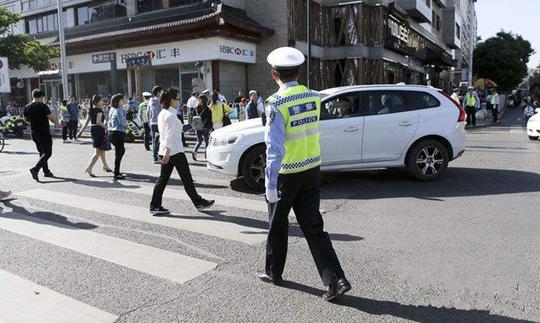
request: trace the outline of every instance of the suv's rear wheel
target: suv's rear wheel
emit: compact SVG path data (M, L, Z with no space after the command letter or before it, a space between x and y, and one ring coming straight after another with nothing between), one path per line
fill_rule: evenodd
M261 145L249 151L246 155L243 160L242 169L242 175L247 185L252 189L259 192L264 191L265 187L264 185L265 179L266 155L265 146Z
M406 165L410 173L416 178L422 181L429 181L438 179L447 168L449 160L449 155L447 149L439 141L433 140L424 140L415 145L409 154L406 163Z
M532 136L528 136L529 139L534 141L538 140L539 137Z

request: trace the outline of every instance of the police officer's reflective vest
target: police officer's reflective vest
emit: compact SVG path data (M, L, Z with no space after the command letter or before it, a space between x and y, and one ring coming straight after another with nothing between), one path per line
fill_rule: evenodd
M143 101L139 106L139 110L142 111L142 116L140 117L148 118L148 101Z
M466 106L473 107L473 106L476 107L476 99L474 95L475 94L467 94L466 97Z
M290 174L305 171L321 165L319 135L318 128L319 124L320 110L321 103L319 94L306 88L305 86L297 85L280 91L267 99L266 103L279 110L285 121L285 152L279 174ZM274 119L271 115L269 119Z

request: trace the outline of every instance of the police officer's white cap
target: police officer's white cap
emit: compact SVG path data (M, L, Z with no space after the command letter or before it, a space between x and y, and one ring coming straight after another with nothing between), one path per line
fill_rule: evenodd
M153 95L149 92L143 92L142 95L144 97L150 97Z
M272 51L268 56L267 61L273 68L280 69L295 68L301 66L305 62L305 58L302 52L297 49L290 47L281 47Z

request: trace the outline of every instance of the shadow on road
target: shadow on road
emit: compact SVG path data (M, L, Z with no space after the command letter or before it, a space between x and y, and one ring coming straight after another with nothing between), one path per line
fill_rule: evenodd
M505 194L535 192L540 191L540 175L532 172L498 169L466 168L450 167L441 179L433 182L420 182L413 179L403 170L380 170L329 174L323 175L322 199L375 199L390 198L413 197L421 199L436 200L449 197L496 195Z
M18 151L2 151L1 154L16 155L38 155L38 153L36 152Z
M268 221L261 220L250 218L224 215L225 211L219 210L214 210L210 211L203 211L201 212L210 216L216 221L230 222L241 225L255 228L259 229L268 230ZM363 237L355 236L347 234L333 233L335 234L329 233L332 240L341 241L359 241L363 240ZM299 226L295 224L291 224L289 227L289 236L296 237L304 237L304 236ZM201 217L201 219L208 220L208 217ZM176 215L169 215L172 217L179 217ZM185 217L192 219L191 215L190 217Z
M360 311L374 315L386 315L418 322L491 322L532 322L534 321L521 320L496 314L492 314L486 310L465 310L453 308L438 307L421 305L407 305L389 301L383 301L347 295L345 295L333 303L340 306L345 306L356 309ZM288 281L284 281L282 287L299 291L319 297L325 293L325 291L295 282Z
M45 225L56 226L64 228L86 230L91 230L97 228L97 226L93 224L84 222L71 222L66 217L53 212L38 211L34 212L30 211L11 202L17 199L8 199L0 202L0 204L4 204L6 208L12 209L12 211L8 211L0 206L0 217L26 221L37 223L41 225ZM23 214L23 217L19 216Z
M157 182L158 176L154 176L143 174L126 173L127 177L124 181L128 180L141 181L153 183ZM210 189L227 188L227 186L210 184L206 184L197 182L194 179L194 185L197 187ZM172 176L176 176L175 175L174 171L169 180L169 185L182 185L182 181L178 179L172 178Z

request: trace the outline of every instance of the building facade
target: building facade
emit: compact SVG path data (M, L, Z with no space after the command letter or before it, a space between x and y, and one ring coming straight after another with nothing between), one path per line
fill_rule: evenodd
M194 0L70 0L63 3L67 54L67 67L70 92L82 98L97 94L106 95L117 92L138 95L156 85L180 88L184 103L193 90L218 89L230 99L240 90L258 89L265 96L275 91L266 57L271 50L281 46L294 46L307 54L307 33L311 35L312 51L310 80L313 88L320 89L342 85L404 82L412 84L428 84L446 89L462 81L469 81L468 72L476 39L476 19L473 0L414 0L312 1L311 27L308 32L306 16L307 0L228 0L222 1ZM22 15L21 21L12 27L12 33L26 33L51 46L58 46L56 0L0 0L1 4ZM23 103L33 88L40 87L54 100L62 97L59 59L52 59L50 70L37 72L30 69L11 71L12 95ZM308 74L304 67L301 80L306 81Z

